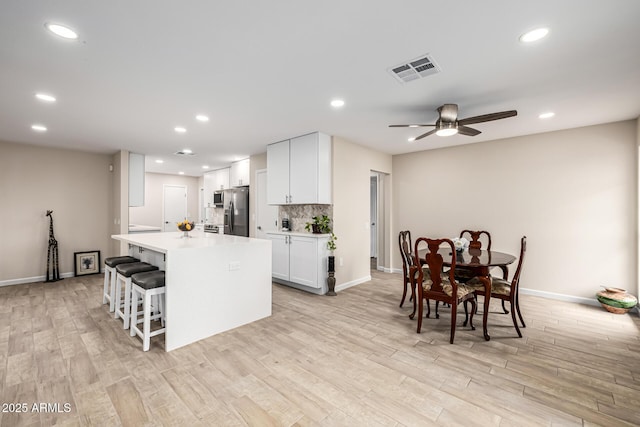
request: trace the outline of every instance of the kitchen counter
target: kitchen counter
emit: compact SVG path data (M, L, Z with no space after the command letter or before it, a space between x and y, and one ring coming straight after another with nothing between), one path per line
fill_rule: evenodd
M165 350L169 351L208 337L271 315L272 288L271 273L272 261L271 242L267 240L192 231L189 237L183 237L183 232L171 232L113 235L112 238L129 244L129 254L151 263L165 270L166 288L166 317Z
M326 238L330 237L330 234L316 234L308 232L301 232L281 231L268 231L267 234L286 235L290 236L309 237L322 238Z
M130 224L128 229L129 233L137 233L154 232L158 232L162 231L161 227L151 226L144 225Z

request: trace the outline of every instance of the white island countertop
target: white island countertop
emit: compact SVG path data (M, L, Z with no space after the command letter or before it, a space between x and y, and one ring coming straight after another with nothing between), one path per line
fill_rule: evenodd
M169 351L230 329L235 328L271 315L272 289L272 256L270 240L211 233L196 230L188 233L190 237L183 237L184 232L168 232L112 235L112 238L129 244L129 254L165 270L166 301L165 306L166 316L165 349Z
M165 232L134 234L128 234L112 235L111 238L140 246L160 252L166 253L170 250L191 249L204 248L222 245L246 245L258 240L263 240L239 236L214 233L207 233L197 230L188 232L189 237L184 237L184 232L180 231L176 232Z

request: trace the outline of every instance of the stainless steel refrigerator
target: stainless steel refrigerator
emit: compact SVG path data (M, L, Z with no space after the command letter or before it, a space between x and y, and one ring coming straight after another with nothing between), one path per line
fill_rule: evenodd
M224 234L228 234L249 237L249 186L244 187L240 187L224 190Z

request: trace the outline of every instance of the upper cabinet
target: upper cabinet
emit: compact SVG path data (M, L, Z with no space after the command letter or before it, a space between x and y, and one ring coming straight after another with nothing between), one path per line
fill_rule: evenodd
M246 186L250 185L250 159L248 158L243 160L238 161L231 164L229 175L229 179L231 187Z
M269 204L281 205L290 204L332 204L331 181L331 136L317 132L268 145L267 150L267 200Z
M229 181L229 176L230 168L224 168L208 172L204 174L204 202L206 207L209 207L213 206L213 193L216 191L222 190L230 188Z
M224 190L230 188L230 168L219 169L212 172L213 176L212 179L213 191Z

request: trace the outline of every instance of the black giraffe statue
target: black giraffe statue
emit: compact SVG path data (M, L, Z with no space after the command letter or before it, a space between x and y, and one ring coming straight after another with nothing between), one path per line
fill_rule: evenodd
M61 280L59 273L58 245L58 243L54 236L52 210L47 210L46 216L50 218L49 236L47 258L46 282L52 282L56 281ZM50 269L51 270L51 277L50 274Z

